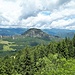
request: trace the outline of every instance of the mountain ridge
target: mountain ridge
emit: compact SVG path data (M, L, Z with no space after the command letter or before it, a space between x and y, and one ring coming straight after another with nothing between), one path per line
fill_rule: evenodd
M42 31L47 33L48 34L54 36L58 36L62 38L68 37L73 38L74 34L75 34L75 30L61 29L57 29L51 28L53 29L41 29ZM16 35L20 35L27 31L29 29L23 28L0 28L0 35L5 36L11 36Z

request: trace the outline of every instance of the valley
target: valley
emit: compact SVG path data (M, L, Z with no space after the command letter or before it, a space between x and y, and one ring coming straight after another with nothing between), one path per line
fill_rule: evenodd
M5 55L5 53L10 52L11 52L11 54L16 52L17 51L18 51L25 48L27 46L34 46L43 44L47 45L52 41L58 41L61 39L54 36L52 36L46 33L39 29L35 29L33 28L28 30L23 34L21 35L22 34L18 35L14 35L10 36L12 35L8 36L2 36L1 34L0 39L0 47L1 45L0 49L0 53L1 51L0 55Z
M73 30L74 31L69 30L55 29L50 29L52 30L48 29L43 30L34 28L29 29L19 28L15 29L15 28L10 29L8 28L9 29L4 29L0 28L0 32L1 30L0 35L0 55L3 55L10 54L11 51L11 54L15 53L15 52L25 48L27 46L35 46L41 44L43 44L48 45L50 42L55 41L59 41L63 38L67 37L72 38L74 35L75 31Z

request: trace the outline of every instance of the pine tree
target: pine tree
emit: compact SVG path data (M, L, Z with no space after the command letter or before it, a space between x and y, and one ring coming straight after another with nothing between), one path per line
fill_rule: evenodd
M22 69L22 75L33 75L32 70L32 64L30 55L28 49L25 50L25 55L21 63Z
M73 44L74 48L75 46L75 34L72 40L73 42Z
M68 46L69 51L69 55L70 57L74 57L75 53L74 55L75 51L73 46L74 44L71 40L69 47Z

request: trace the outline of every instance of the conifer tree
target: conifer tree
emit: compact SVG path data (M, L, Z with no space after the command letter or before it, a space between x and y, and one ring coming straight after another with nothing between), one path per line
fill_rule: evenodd
M75 48L75 33L74 36L72 40L73 41L73 45Z
M21 61L22 71L22 75L33 75L32 70L31 72L32 68L32 64L30 55L28 49L25 50L25 55L22 62Z

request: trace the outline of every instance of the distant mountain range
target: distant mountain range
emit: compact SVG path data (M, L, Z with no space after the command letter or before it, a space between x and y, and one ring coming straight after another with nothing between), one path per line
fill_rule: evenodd
M20 28L0 28L0 35L6 36L19 35L20 35L28 29Z
M75 32L75 30L71 30L63 29L45 29L42 31L44 31L49 34L56 36L58 36L62 38L68 37L72 38L74 36Z
M58 37L63 37L61 38L68 37L72 38L74 36L75 32L75 30L71 30L63 29L42 29L42 31L46 32L48 34ZM21 28L0 28L0 35L6 36L19 35L23 34L24 32L28 30L29 29Z

